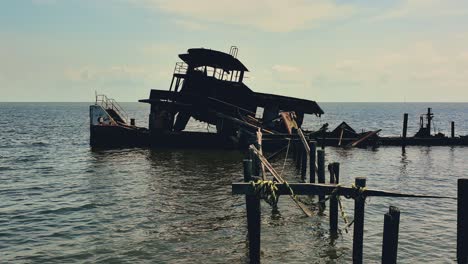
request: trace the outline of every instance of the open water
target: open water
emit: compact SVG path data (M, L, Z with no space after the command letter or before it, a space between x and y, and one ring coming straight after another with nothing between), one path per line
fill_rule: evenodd
M89 146L88 103L0 103L0 263L245 263L247 259L245 201L243 197L231 195L231 183L242 178L242 154L236 152L197 150L134 149L93 150ZM351 184L356 176L366 176L369 188L411 193L456 196L456 183L458 178L468 178L468 147L408 147L404 155L399 147L382 147L375 149L357 149L349 150L326 148L326 160L341 162L341 182ZM366 203L364 263L380 263L383 217L390 204L401 208L399 263L454 263L456 254L456 201L431 199L427 200L383 198L372 198ZM289 199L282 197L279 204L281 217L273 217L268 205L262 203L262 259L264 263L350 263L352 252L352 228L349 233L343 232L335 241L328 235L328 216L304 217ZM307 116L305 128L316 128L327 121L332 129L344 120L357 130L383 128L382 135L400 135L403 112L410 112L409 135L415 133L419 123L419 114L426 112L426 107L432 107L436 115L436 129L448 134L450 121L456 121L457 134L468 135L468 104L410 103L321 103L326 114L321 118ZM139 125L146 125L149 110L146 104L124 103L124 107ZM287 159L284 175L291 181L299 181L291 161ZM191 125L192 130L214 130L194 121ZM345 200L346 213L352 218L352 201ZM284 158L273 164L280 172Z

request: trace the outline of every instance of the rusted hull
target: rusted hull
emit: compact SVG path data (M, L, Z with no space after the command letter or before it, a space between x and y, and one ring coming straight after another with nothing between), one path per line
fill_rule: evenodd
M149 135L148 131L144 129L131 129L121 126L109 126L91 125L90 130L90 143L91 147L98 148L107 148L130 147L143 147L148 145Z
M156 148L160 147L179 148L206 148L229 149L237 148L237 142L231 139L222 137L216 133L196 132L164 133L151 134L147 129L127 129L126 127L118 126L91 126L90 132L90 145L95 148L108 148L131 147L152 147Z
M459 137L453 138L408 138L404 141L401 137L380 137L370 139L363 142L363 146L404 146L402 145L411 146L468 146L468 138ZM314 139L320 145L324 144L326 146L345 146L357 140L357 138L343 138L341 141L341 145L339 145L340 139L338 138L323 138L319 137Z
M227 137L217 133L199 132L192 132L186 131L180 132L158 133L152 133L147 129L143 128L135 129L130 129L120 126L91 126L90 143L93 148L111 148L134 147L163 148L187 148L210 149L226 149L228 150L237 149L242 151L247 150L249 144L245 137L238 138L232 137ZM263 150L270 152L274 152L286 146L289 142L285 137L298 140L297 137L288 135L264 135Z

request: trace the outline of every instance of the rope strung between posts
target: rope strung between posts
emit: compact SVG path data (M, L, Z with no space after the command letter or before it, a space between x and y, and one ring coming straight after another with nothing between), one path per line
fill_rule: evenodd
M257 180L256 182L252 181L250 182L252 186L254 189L256 196L260 199L262 199L266 202L271 206L272 206L273 210L277 210L277 205L279 197L276 193L278 189L275 182L270 180L266 181L267 180Z
M354 219L353 218L350 222L345 212L341 199L339 195L336 195L336 193L341 186L341 185L338 184L336 189L331 193L335 193L336 198L337 198L340 211L340 214L345 224L345 225L344 229L347 234L348 232L348 228L354 223ZM364 193L367 189L367 187L358 187L354 184L352 184L351 187L354 191L354 194L345 196L346 199L354 199L354 200L358 198L366 200L366 195L365 197Z
M344 210L344 206L342 204L340 196L337 196L338 203L340 211L340 214L345 224L345 228L344 229L347 234L348 232L348 228L354 221L354 220L350 223L346 214Z
M344 206L341 199L339 195L337 195L338 191L338 190L343 186L339 184L338 183L336 187L328 197L322 201L318 201L320 202L325 202L329 199L334 196L337 200L338 202L338 206L340 211L340 215L343 220L345 224L345 225L344 229L346 233L348 233L348 229L354 222L354 218L350 221L345 211ZM364 193L367 189L367 187L360 187L358 188L354 183L350 186L354 190L353 194L345 196L345 198L350 199L355 199L357 198L364 199L366 198L364 194ZM338 180L332 166L329 165L328 168L333 179L332 179L335 184Z
M295 204L303 211L306 216L311 217L314 213L309 209L300 201L298 199L289 185L276 171L273 167L268 161L259 151L255 146L251 145L250 145L249 149L252 149L254 153L265 166L275 179L277 181L281 184L285 184L288 189L290 190L290 194L289 194Z
M285 158L283 162L281 173L280 172L280 176L281 178L285 169L286 162L288 157L290 147L291 139L288 138L288 143L286 153Z
M351 186L354 192L352 195L348 195L344 197L348 199L352 198L355 199L357 198L364 199L366 198L364 194L364 193L367 189L367 187L358 187L353 183Z

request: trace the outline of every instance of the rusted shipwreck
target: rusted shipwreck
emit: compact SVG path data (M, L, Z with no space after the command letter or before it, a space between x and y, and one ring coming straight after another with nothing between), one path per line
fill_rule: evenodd
M97 95L95 104L90 106L90 142L92 147L120 147L133 146L199 148L231 148L244 149L250 144L258 141L256 131L263 131L262 145L265 150L277 150L286 146L291 139L304 141L313 140L324 146L361 147L384 145L400 146L413 145L468 145L468 136L454 136L454 123L452 123L452 136L448 137L442 134L431 135L432 114L430 107L427 114L421 116L419 131L412 137L406 137L408 117L405 113L402 137L380 137L378 131L357 132L344 122L332 131L328 131L328 123L317 131L302 131L301 127L306 114L319 116L325 113L315 101L252 91L244 82L247 67L237 57L238 49L232 46L229 53L203 48L193 48L178 57L183 61L176 63L170 85L168 90L151 90L149 98L138 101L150 104L149 128L137 127L133 119L128 120L127 114L115 101L103 95ZM216 132L186 131L186 127L191 118L216 127Z
M263 134L263 144L265 148L275 148L282 144L286 136L291 136L291 131L282 113L294 113L295 128L300 128L304 119L304 115L308 114L320 116L324 113L317 103L313 101L278 95L254 92L244 83L245 75L248 69L237 57L238 49L232 46L229 53L209 49L199 48L189 49L187 53L178 55L182 62L176 62L169 90L151 90L149 98L138 101L150 104L149 127L145 128L136 126L134 120L129 121L123 109L113 100L109 99L105 96L96 96L96 103L90 106L90 144L94 147L108 147L131 146L225 148L243 148L256 140L256 131L261 130ZM191 118L215 126L216 133L186 131L187 124ZM262 112L261 117L257 114Z
M377 134L382 130L358 132L345 122L340 123L335 129L328 131L328 124L323 125L318 131L308 133L309 138L313 139L322 145L330 146L347 147L388 146L407 146L414 145L437 146L445 146L468 145L468 136L455 136L455 123L451 121L450 133L450 137L440 132L431 132L434 127L433 122L434 113L432 112L432 108L428 108L426 113L421 115L419 119L419 130L412 136L407 136L408 120L408 114L404 113L402 132L401 136L382 137Z

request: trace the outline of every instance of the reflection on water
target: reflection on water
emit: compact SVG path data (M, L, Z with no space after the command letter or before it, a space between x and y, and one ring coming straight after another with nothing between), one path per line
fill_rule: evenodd
M91 150L88 145L87 104L26 105L0 105L0 111L6 124L14 124L21 118L31 118L30 122L0 127L0 246L2 262L125 262L178 263L245 263L247 259L245 203L244 197L231 195L231 182L242 180L242 153L221 151L126 149L104 150ZM326 162L336 161L341 163L341 181L345 186L353 183L355 177L366 176L369 188L412 193L456 196L456 179L466 177L468 148L459 147L407 147L405 153L398 147L383 147L375 149L326 149ZM428 199L429 200L374 198L367 201L366 207L364 256L367 263L380 262L383 216L390 204L401 208L399 263L453 263L455 258L456 201ZM351 263L352 229L347 233L343 231L337 238L329 237L327 213L307 219L288 197L282 196L279 202L279 214L273 214L268 205L262 203L262 258L265 263ZM284 176L291 181L300 181L293 162L288 159ZM352 219L353 202L343 198L346 214ZM148 109L135 107L134 111L144 118ZM282 168L284 160L279 158L273 165ZM394 119L395 131L401 120ZM348 118L356 116L351 107ZM64 118L70 121L65 124L57 121ZM305 196L305 201L317 201ZM345 224L340 220L341 229Z

